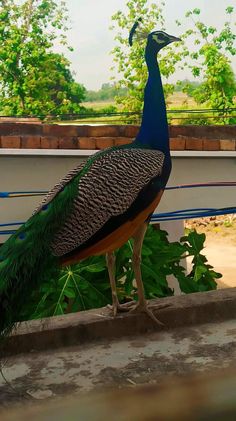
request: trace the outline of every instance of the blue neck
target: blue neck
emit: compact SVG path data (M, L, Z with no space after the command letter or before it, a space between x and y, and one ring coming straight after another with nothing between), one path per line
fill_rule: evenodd
M144 94L144 104L141 127L135 141L144 145L150 146L151 148L160 150L169 155L169 136L165 102L159 67L157 61L157 54L148 42L145 53L145 57L149 74Z

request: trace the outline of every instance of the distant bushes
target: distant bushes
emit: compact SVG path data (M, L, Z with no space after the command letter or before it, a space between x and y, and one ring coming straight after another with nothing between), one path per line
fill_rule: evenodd
M113 100L117 96L124 96L128 93L126 88L118 88L116 84L104 83L98 91L88 90L86 93L85 97L85 101L89 102L104 101Z

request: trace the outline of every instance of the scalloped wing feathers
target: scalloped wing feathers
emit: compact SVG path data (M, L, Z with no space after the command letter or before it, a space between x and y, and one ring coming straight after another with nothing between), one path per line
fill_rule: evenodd
M71 251L81 245L97 232L111 217L124 213L131 205L145 185L149 183L151 179L161 174L164 158L164 154L156 150L136 148L134 149L116 149L97 157L87 171L80 177L78 185L78 195L75 197L72 211L61 228L55 235L52 245L53 254L57 256L61 256Z

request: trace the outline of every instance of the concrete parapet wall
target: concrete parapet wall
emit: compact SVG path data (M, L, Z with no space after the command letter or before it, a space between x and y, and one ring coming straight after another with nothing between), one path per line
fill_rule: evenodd
M66 149L97 150L119 145L130 143L137 134L140 126L128 125L107 125L101 126L45 124L33 123L19 123L5 122L0 124L0 148L33 149ZM223 151L236 151L236 126L225 126L170 126L170 144L171 150Z
M4 356L15 355L19 353L52 349L56 349L60 347L65 347L97 340L103 338L109 339L126 337L132 335L141 335L147 332L174 329L183 326L192 326L205 323L218 323L225 320L234 319L236 315L236 288L232 288L222 290L188 294L177 297L169 297L161 299L149 300L149 304L155 315L165 324L161 327L152 321L152 319L142 313L121 313L115 318L111 315L111 311L106 308L97 309L43 319L30 321L21 323L11 336L7 338L6 342L0 350ZM163 305L163 308L158 310L158 305Z

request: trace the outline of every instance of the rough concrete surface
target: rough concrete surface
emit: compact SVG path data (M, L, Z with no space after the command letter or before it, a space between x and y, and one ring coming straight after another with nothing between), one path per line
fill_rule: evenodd
M99 341L48 351L35 353L35 352L9 357L5 362L2 369L5 380L0 375L0 404L4 407L8 407L15 403L28 403L40 401L47 401L53 398L59 398L74 394L81 395L89 392L136 386L142 384L159 384L168 377L176 376L185 376L191 373L213 371L223 368L236 367L236 320L227 320L219 323L209 323L192 327L184 327L162 332L152 332L147 334L117 339L103 339Z
M114 391L114 401L117 392L146 385L153 387L163 388L163 382L174 377L180 380L199 373L211 375L221 369L236 369L236 288L165 298L161 300L150 300L149 305L164 324L162 328L144 314L123 314L113 318L107 308L97 309L79 313L22 323L1 349L2 354L0 380L0 412L5 409L7 412L18 404L29 409L35 403L46 409L50 405L63 404L68 397L87 398L87 409L89 409L89 396L93 397L98 393ZM97 417L94 411L95 417L79 418L87 421L105 419ZM117 419L131 421L139 418L117 418ZM149 421L159 418L140 418ZM74 417L61 420L72 421ZM227 390L231 387L227 381ZM165 306L161 311L160 304ZM5 420L0 413L1 421Z
M23 421L27 419L37 421L102 421L106 420L119 421L207 421L213 421L220 420L235 421L236 405L236 370L223 369L212 374L208 372L184 377L176 377L170 380L168 375L161 385L153 384L134 386L113 390L107 390L101 393L89 393L81 398L77 395L60 399L53 399L22 407L16 407L1 413L1 421Z
M123 338L133 335L141 335L148 332L174 329L181 326L185 327L212 322L218 322L236 318L236 288L232 288L200 293L196 293L160 299L149 300L148 304L150 308L156 316L164 325L163 326L157 325L148 315L141 313L121 313L114 318L111 311L107 308L97 309L37 320L21 323L5 343L4 349L1 348L2 355L7 356L14 355L18 353L29 353L32 351L44 351L50 349L54 349L76 345L102 339Z

